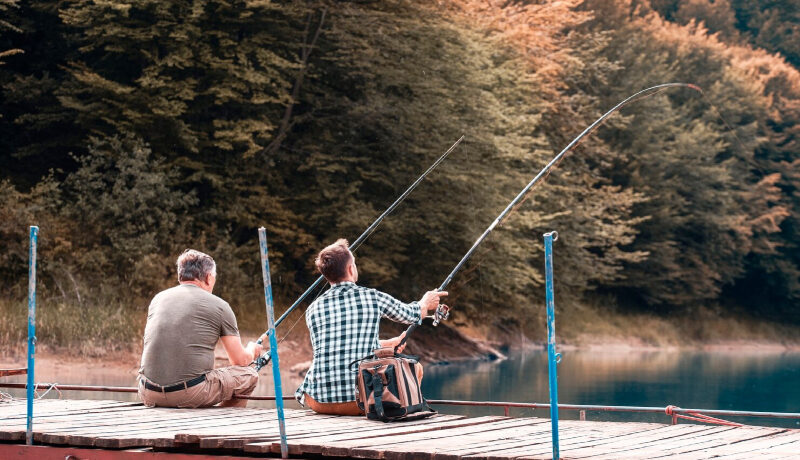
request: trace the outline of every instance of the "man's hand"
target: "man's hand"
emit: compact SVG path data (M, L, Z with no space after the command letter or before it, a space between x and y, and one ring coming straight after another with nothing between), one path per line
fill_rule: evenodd
M405 330L400 336L389 339L383 340L379 340L379 343L382 348L392 347L391 348L397 347L404 337L405 337L406 333ZM403 346L398 349L397 352L402 352L408 343L404 343Z
M427 291L419 302L422 308L422 318L426 317L433 313L441 302L440 298L449 295L446 291L435 291Z
M264 351L264 347L262 345L255 342L249 342L246 348L245 347L246 352L252 355L252 361L256 360ZM262 340L264 340L265 336L261 336Z

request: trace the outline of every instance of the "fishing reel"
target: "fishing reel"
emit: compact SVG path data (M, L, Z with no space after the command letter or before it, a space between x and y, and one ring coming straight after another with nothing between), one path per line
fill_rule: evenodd
M268 351L267 351L251 363L251 365L255 365L256 372L257 371L259 371L264 367L270 362L270 356Z
M439 304L436 309L435 314L434 312L433 326L438 326L440 321L447 320L449 316L450 307L444 304Z

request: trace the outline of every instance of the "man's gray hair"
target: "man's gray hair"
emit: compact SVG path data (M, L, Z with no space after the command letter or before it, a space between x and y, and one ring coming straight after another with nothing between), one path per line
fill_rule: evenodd
M187 249L177 258L177 272L179 281L188 281L197 280L205 282L209 274L216 276L216 264L212 257L202 252L191 249Z

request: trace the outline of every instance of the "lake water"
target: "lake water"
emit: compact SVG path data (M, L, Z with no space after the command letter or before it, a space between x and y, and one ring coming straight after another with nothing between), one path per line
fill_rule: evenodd
M561 404L665 407L671 405L687 408L800 413L800 353L695 352L563 351L563 361L558 366L558 397ZM422 388L427 399L485 400L549 403L547 352L537 350L515 354L501 362L469 362L427 367ZM659 414L587 412L587 420L624 420L669 423L670 417ZM474 415L502 414L502 408L472 407L440 407L440 411ZM753 424L800 428L800 421L752 418L732 418L737 421ZM512 409L511 415L526 415L549 416L549 409ZM560 418L577 419L579 412L562 410Z
M688 352L574 351L566 350L559 368L559 401L563 404L577 404L662 407L672 405L689 408L779 412L800 412L800 353L734 352ZM513 353L507 360L490 362L476 361L426 366L422 389L427 399L481 400L548 403L549 399L547 361L546 352L537 350ZM55 369L47 369L37 366L37 381L92 385L130 386L135 382L135 368L125 371L116 366L89 368L78 366L59 366ZM669 423L667 415L599 412L587 412L587 420L624 420ZM436 406L443 413L478 415L502 415L503 408ZM84 392L64 392L63 397L74 398L134 400L135 394ZM735 420L753 424L800 428L798 421L754 418L731 418ZM271 376L265 368L255 394L264 395L274 394ZM549 410L512 409L511 415L549 417ZM300 382L297 377L285 375L283 381L284 395L291 394ZM578 412L561 410L560 418L578 419ZM17 397L24 397L23 390L0 389ZM255 402L255 407L275 407L271 402ZM4 381L24 381L24 377L14 377ZM286 407L300 407L291 401ZM47 397L58 396L52 391Z

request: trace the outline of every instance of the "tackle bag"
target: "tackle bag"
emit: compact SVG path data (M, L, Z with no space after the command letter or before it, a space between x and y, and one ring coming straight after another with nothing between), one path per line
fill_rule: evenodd
M373 355L354 361L351 366L358 363L358 370L356 394L356 401L359 408L364 411L368 419L386 422L424 418L437 413L430 407L422 395L420 384L417 378L416 366L421 366L417 357L396 353L394 348L388 347L374 350Z

